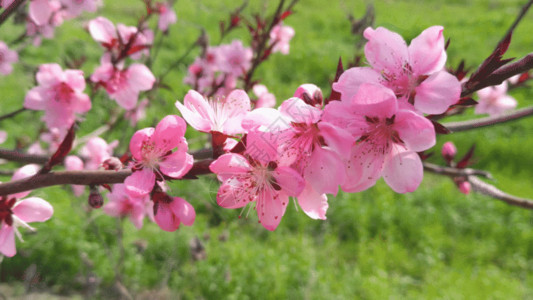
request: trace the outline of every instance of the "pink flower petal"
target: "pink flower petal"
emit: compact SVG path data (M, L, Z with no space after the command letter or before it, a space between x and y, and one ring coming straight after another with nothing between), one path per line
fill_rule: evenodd
M280 222L282 217L284 214L289 200L288 196L283 193L277 193L264 189L260 194L257 201L257 206L256 208L259 220L262 226L268 230L273 231L276 229Z
M344 158L348 158L350 154L352 145L355 141L352 136L349 132L339 127L335 126L330 123L326 122L319 122L317 125L320 131L320 134L324 139L328 147L332 149L340 156Z
M140 91L144 91L152 89L153 85L156 80L150 69L144 65L136 63L130 66L127 70L128 76L128 82L131 88Z
M383 171L383 177L385 181L395 192L400 193L412 192L418 188L423 178L423 165L417 153L412 151L406 151L403 147L397 146L392 149L390 156L385 163Z
M52 7L49 0L32 0L29 5L29 16L34 23L40 26L44 25L48 23L53 12Z
M193 206L185 200L179 197L172 197L173 200L169 205L174 214L179 218L180 222L187 226L192 226L195 220L196 215Z
M98 42L103 43L111 44L113 39L117 38L116 30L114 24L106 18L102 17L98 17L89 22L88 27L90 33L94 40Z
M415 101L414 104L415 108L424 113L431 114L440 114L445 112L448 108L450 106L456 103L459 99L461 91L461 85L456 77L445 71L441 71L433 74L421 83L416 89Z
M46 93L47 89L43 87L39 86L32 88L26 95L24 102L24 107L28 109L37 110L44 110L46 106L47 101L47 97Z
M7 139L8 134L7 133L6 131L2 130L0 130L0 144L4 143Z
M155 175L152 170L147 168L143 168L142 170L133 172L133 174L127 177L124 182L128 194L134 197L141 197L151 192L154 186L155 182Z
M220 187L217 194L217 204L222 207L227 208L240 208L245 206L249 203L255 201L257 197L256 193L253 189L253 185L255 184L249 176L233 176L223 182L223 184Z
M373 67L373 68L379 72L384 71L389 74L400 74L409 58L408 49L406 43L400 35L385 28L379 27L375 30L369 27L364 32L364 36L368 41L365 46L365 54L366 58Z
M12 181L18 180L30 177L34 175L38 172L40 168L38 165L34 164L30 164L22 167L16 171L12 177ZM32 191L24 191L26 192L15 193L17 194L13 194L10 196L19 199L26 197Z
M322 110L310 105L306 104L303 100L299 98L294 97L284 101L280 107L281 114L289 119L293 122L298 123L311 124L316 123L319 121L322 114Z
M135 132L130 141L129 149L134 159L138 161L142 161L143 159L143 155L142 148L144 144L152 142L151 141L152 136L154 133L155 129L153 128L145 128Z
M374 150L374 145L368 143L362 143L353 147L351 157L345 165L346 175L346 182L341 186L343 191L348 192L359 192L372 187L381 176L383 165L385 159L384 154Z
M285 194L296 197L301 193L305 186L305 182L301 175L296 171L290 167L282 166L278 166L271 175L276 179L276 183L280 186Z
M3 222L0 231L0 253L8 257L13 257L16 253L14 228L11 226L9 226Z
M410 58L409 62L414 74L424 75L425 74L430 74L442 70L445 64L447 57L444 47L443 26L433 26L424 30L421 34L411 41L411 43L408 49Z
M398 132L400 139L404 142L408 149L416 152L420 152L428 149L434 146L436 142L435 130L433 124L427 119L412 111L401 110L396 113L394 124L394 129Z
M179 218L176 216L168 203L160 202L154 205L157 205L157 209L156 213L154 217L155 221L161 229L169 232L173 232L179 228L180 222Z
M346 179L346 174L343 163L339 156L334 151L317 147L312 154L309 163L304 172L304 176L306 181L313 186L313 188L317 193L322 194L327 193L335 195L337 194L339 185L343 184Z
M192 168L194 160L193 156L189 154L184 151L177 151L167 156L158 164L162 173L169 176L173 178L180 178L184 176Z
M373 117L373 116L390 117L395 114L398 108L397 99L393 91L381 85L367 83L363 83L360 87L358 91L351 100L351 109L359 114L359 115Z
M242 127L246 130L251 130L255 128L260 128L263 130L274 131L278 131L290 128L290 120L282 116L278 110L271 108L266 108L257 108L248 113L244 118L242 122Z
M155 147L165 152L173 149L179 145L182 145L185 151L187 151L187 145L183 138L185 134L186 127L186 123L181 117L174 115L169 115L165 117L158 123L152 136L152 140L155 144Z
M319 219L326 220L326 213L329 206L327 200L328 200L326 194L319 194L313 189L312 185L308 183L302 192L297 198L299 204L302 209L310 218L315 219Z
M186 121L194 128L199 131L204 132L208 132L212 129L214 121L214 114L213 109L202 95L197 92L191 89L186 95L184 99L184 105L177 101L175 104L178 109Z
M47 87L52 87L56 85L64 80L64 74L61 68L58 64L53 63L51 64L44 64L40 65L39 70L36 75L36 79L40 86Z
M381 79L381 75L373 69L368 67L358 67L354 68L351 68L343 72L339 78L338 82L333 83L333 89L341 94L341 101L350 101L357 92L360 86L364 83L372 83L379 84Z
M40 198L36 197L30 197L20 201L16 203L12 210L15 215L23 221L28 223L31 222L43 222L49 219L53 214L53 207L46 201Z
M240 174L245 173L251 170L251 168L246 158L239 154L228 153L221 156L216 160L210 164L209 168L213 173L217 174L218 179L223 182L227 179L231 177L236 174Z

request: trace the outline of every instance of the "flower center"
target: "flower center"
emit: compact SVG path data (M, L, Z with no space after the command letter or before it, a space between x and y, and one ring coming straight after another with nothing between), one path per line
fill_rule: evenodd
M54 91L55 93L55 100L59 102L62 102L69 103L71 99L74 92L72 88L66 83L65 82L61 82L61 83L57 85Z
M398 144L403 144L403 142L399 136L398 132L392 128L395 118L395 114L390 118L381 119L377 117L365 117L368 127L366 133L359 138L358 142L365 142L370 144L377 151L382 153L386 153L391 146L391 142Z
M111 78L106 84L106 89L110 94L114 93L120 89L122 87L126 85L129 76L128 75L127 70L119 71L120 70L115 70L112 77Z

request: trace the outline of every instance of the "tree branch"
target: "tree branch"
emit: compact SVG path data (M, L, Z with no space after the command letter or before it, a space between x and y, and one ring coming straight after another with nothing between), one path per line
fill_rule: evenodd
M480 193L491 197L505 202L510 205L517 206L528 209L533 209L533 200L517 197L506 193L500 190L494 186L487 183L475 176L469 176L468 180L474 190Z
M26 108L23 107L17 110L0 116L0 121L5 120L3 119L8 119L15 116L16 115L24 111L26 111Z
M467 131L468 130L494 125L511 121L533 115L533 107L527 107L520 109L514 111L514 112L499 116L488 117L465 121L444 123L442 125L453 132Z
M2 25L14 11L16 11L19 6L25 1L23 0L15 0L11 5L6 8L5 9L0 16L0 25Z
M14 181L3 183L0 184L0 195L7 195L36 189L51 186L67 184L82 185L93 185L110 184L123 183L126 178L133 173L129 168L117 171L109 170L92 170L70 171L61 171L42 174L37 174L33 176ZM197 175L202 175L211 173L209 166L214 160L208 159L195 162L192 168L182 179L195 179Z
M492 175L486 171L468 168L458 168L442 166L426 162L423 162L424 170L437 174L444 175L455 177L464 177L476 175L477 176L481 176L489 179L493 179Z
M27 163L44 164L48 161L50 157L45 155L40 155L28 154L13 150L1 149L0 150L0 159L4 159L10 161L18 162L23 163Z

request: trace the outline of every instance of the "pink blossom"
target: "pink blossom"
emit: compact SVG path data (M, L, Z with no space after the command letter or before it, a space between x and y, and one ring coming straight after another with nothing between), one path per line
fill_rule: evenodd
M0 41L0 74L4 75L8 75L9 74L13 71L13 67L12 64L18 61L18 55L16 51L10 50L6 44L2 41Z
M22 167L15 171L12 177L12 181L18 180L30 177L35 175L40 169L39 165L33 164L29 164ZM13 194L10 196L18 199L23 198L29 195L31 191L25 191L19 193Z
M147 194L153 189L156 179L156 172L161 178L163 174L173 178L180 178L186 174L192 167L193 163L193 156L187 153L188 146L184 136L186 128L186 123L181 117L170 115L162 119L155 128L147 128L137 131L133 136L130 142L130 151L133 157L134 162L133 167L134 173L125 179L125 183L128 193L133 196L139 197ZM177 151L172 150L177 147Z
M129 120L132 127L137 126L135 125L139 122L137 121L143 120L146 116L146 109L148 106L149 102L147 98L142 99L135 108L126 112L124 116L124 118Z
M210 165L210 170L217 175L218 178L222 183L217 195L217 203L221 206L227 208L238 208L246 206L248 203L255 202L255 207L260 223L267 229L272 231L276 229L280 222L281 218L284 214L289 200L289 196L297 196L301 193L305 186L305 182L298 172L289 167L279 166L274 162L264 164L249 157L249 159L239 154L229 153L221 156Z
M97 8L102 5L102 0L60 0L64 7L65 13L68 18L73 18L79 15L84 11L91 12L96 12Z
M18 227L23 227L32 230L36 230L27 223L36 222L43 222L48 220L53 214L53 207L46 201L37 197L31 197L19 200L17 198L10 196L5 196L0 198L0 253L8 257L12 257L16 254L15 241L15 234L22 241L21 235L17 228Z
M104 87L108 93L110 98L116 100L119 105L125 109L129 110L134 109L137 104L140 91L151 90L156 80L151 71L144 65L136 63L131 65L126 69L122 69L122 65L112 66L109 55L103 55L100 65L91 76L91 81L98 83Z
M380 85L370 84L362 84L362 85L350 101L332 101L326 106L324 119L346 129L352 134L354 143L351 149L351 156L346 162L347 181L341 186L345 192L356 192L364 190L374 185L377 180L382 176L387 184L395 191L399 193L412 192L419 186L423 176L423 168L421 160L417 153L435 145L435 133L433 125L430 121L409 109L402 109L392 91Z
M33 44L34 46L38 46L40 45L42 41L42 37L49 39L50 39L54 37L54 26L50 24L38 25L34 23L30 20L26 23L26 35L29 37L33 37Z
M137 229L141 229L143 225L144 216L148 216L153 220L153 203L147 195L140 197L135 197L128 194L124 184L114 184L111 193L107 194L109 200L103 207L104 212L109 215L115 217L125 217L127 216Z
M276 100L275 96L271 93L269 93L267 88L265 85L259 84L255 84L253 87L253 91L254 93L258 98L255 104L255 108L265 107L269 107L270 108L275 106L276 104Z
M28 14L30 18L36 25L41 26L48 24L53 24L51 20L53 15L61 9L61 5L59 1L51 0L32 0L29 5L29 12ZM58 24L57 19L54 25L58 25L62 23L62 18Z
M70 70L63 71L58 64L44 64L40 66L36 76L39 86L32 88L26 95L24 105L25 108L36 110L44 110L45 114L43 118L49 128L69 128L74 122L76 113L84 113L91 109L91 103L89 97L82 92L85 88L85 81L83 71L79 70Z
M166 231L172 232L178 229L181 223L187 226L191 226L194 222L196 215L195 211L192 205L185 200L179 197L171 197L163 192L156 192L153 196L154 205L153 203L154 220L160 228Z
M137 28L133 26L127 26L119 23L116 27L111 21L103 17L97 17L89 22L88 27L90 33L94 40L98 42L117 59L122 59L125 57L119 57L125 46L129 44L131 39L136 38L131 44L127 53L123 53L135 59L139 59L141 57L141 53L148 54L148 47L153 41L153 32L147 28L141 32L137 33Z
M376 29L368 28L364 31L364 36L369 40L365 46L365 55L372 68L360 67L348 69L342 74L337 82L333 84L333 89L341 93L341 101L348 101L352 98L363 83L372 83L381 84L393 90L397 97L403 101L413 104L416 109L424 113L433 114L439 114L445 112L449 106L454 104L458 101L461 90L460 84L456 77L443 70L447 57L444 47L443 26L432 26L422 32L419 36L413 39L409 48L401 36L382 27Z
M219 46L217 53L219 57L219 67L222 72L238 77L243 75L249 70L251 66L253 54L252 50L243 46L242 42L239 40L234 40L231 44L223 45Z
M183 105L178 100L175 104L187 122L198 131L205 132L217 131L229 135L244 133L241 123L244 116L250 109L250 100L247 94L242 90L234 90L226 97L216 97L211 100L207 100L196 91L190 90L185 97Z
M468 195L469 194L471 190L471 186L470 182L462 180L456 183L461 193Z
M173 24L177 22L177 17L175 12L171 5L168 3L157 3L157 10L159 14L158 27L160 30L164 32L168 30L169 25Z
M272 49L272 53L279 52L285 55L289 54L290 47L289 42L293 37L295 33L294 29L289 26L285 26L280 24L273 27L270 33L270 43L275 44Z
M100 168L102 163L107 159L111 157L113 153L113 149L118 145L118 141L115 141L109 144L108 145L106 141L99 137L94 137L89 139L87 143L81 148L80 153L83 157L87 158L85 168L89 170L96 170Z
M84 164L82 160L78 157L73 155L68 155L65 159L64 163L66 170L72 171L76 171L83 170L84 168ZM78 197L82 195L85 190L85 186L83 185L72 185L72 187L74 195Z
M477 92L479 99L478 103L475 107L475 114L488 114L492 116L499 115L509 110L514 109L517 105L517 101L512 97L507 94L508 83L505 81L501 84L496 86L492 86L482 89Z

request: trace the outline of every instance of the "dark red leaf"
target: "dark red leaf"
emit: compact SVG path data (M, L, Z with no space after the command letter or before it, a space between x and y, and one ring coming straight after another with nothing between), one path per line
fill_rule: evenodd
M470 161L474 153L475 148L475 144L473 144L470 148L469 150L457 164L457 168L465 168L470 165Z
M49 173L52 167L62 162L71 150L72 146L75 136L75 129L74 131L75 124L73 124L68 131L64 139L61 143L56 151L49 160L43 167L39 172L39 174L44 174Z
M430 119L430 120L434 126L436 134L447 134L451 133L451 131L441 124L436 121Z
M128 55L130 55L142 50L143 50L150 47L150 45L135 45L137 46L132 46L128 49L127 54Z
M450 44L451 39L449 37L445 45L445 50L447 50Z
M339 58L336 73L334 80L332 83L332 84L338 81L339 78L344 71L344 69L341 56ZM340 100L340 98L341 94L338 92L333 90L333 88L332 87L330 96L325 100L325 104L329 103L329 101L336 100Z
M472 98L470 97L464 97L460 99L459 100L454 106L469 106L476 105L479 103Z
M434 154L434 152L425 153L425 151L421 152L416 153L418 154L422 161L424 161L433 156Z
M283 13L282 14L280 18L281 21L288 17L288 16L292 14L292 11L286 11Z

